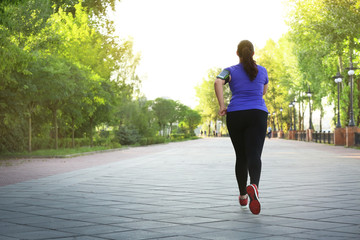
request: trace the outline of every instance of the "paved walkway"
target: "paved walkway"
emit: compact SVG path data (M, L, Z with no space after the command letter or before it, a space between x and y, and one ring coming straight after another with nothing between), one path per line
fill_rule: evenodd
M320 144L274 139L266 140L263 156L263 172L259 191L262 205L261 215L252 215L249 209L240 207L237 201L237 190L234 173L234 154L229 138L216 138L169 144L87 156L88 159L108 159L108 163L100 164L64 173L0 187L0 240L17 239L84 239L88 240L103 239L130 240L144 239L183 240L198 239L261 239L360 239L360 151Z

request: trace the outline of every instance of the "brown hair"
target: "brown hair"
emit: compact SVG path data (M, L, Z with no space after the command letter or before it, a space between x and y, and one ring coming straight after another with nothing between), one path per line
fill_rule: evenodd
M245 71L249 77L252 82L256 77L258 73L258 69L257 66L256 61L253 60L254 49L253 45L250 41L246 40L242 40L238 45L237 52L242 61L241 61L244 67Z

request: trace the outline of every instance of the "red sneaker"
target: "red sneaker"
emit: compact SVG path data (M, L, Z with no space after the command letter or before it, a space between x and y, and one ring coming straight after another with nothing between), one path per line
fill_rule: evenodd
M248 195L245 199L241 199L239 195L239 202L241 206L247 206L248 202Z
M252 185L247 186L247 192L250 198L250 202L249 207L252 213L256 215L260 213L261 207L259 200L259 195L257 187L255 184L250 184Z

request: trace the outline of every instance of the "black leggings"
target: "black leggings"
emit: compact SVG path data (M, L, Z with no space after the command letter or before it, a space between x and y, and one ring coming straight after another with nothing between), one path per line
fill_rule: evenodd
M268 113L261 110L253 109L251 110L244 110L227 113L227 126L234 149L235 150L236 158L235 172L240 193L242 195L246 195L246 188L248 173L250 177L250 184L255 184L259 186L261 171L261 156L266 134L267 122Z

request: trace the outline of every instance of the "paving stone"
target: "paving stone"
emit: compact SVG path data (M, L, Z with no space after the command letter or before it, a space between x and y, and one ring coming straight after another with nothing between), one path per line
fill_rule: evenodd
M60 219L56 219L56 220L50 222L32 223L27 224L30 226L48 229L56 230L57 229L63 229L71 227L80 227L94 225L95 223L84 222L80 221L73 221Z
M240 240L244 239L257 238L261 239L261 237L265 237L268 235L257 233L252 233L236 231L228 230L223 230L219 231L209 233L206 233L196 234L195 237L214 240Z
M91 236L83 235L84 236L79 236L64 238L56 238L56 240L104 240L104 238L95 237Z
M9 237L1 235L0 234L0 239L5 240L18 240L18 238Z
M342 233L324 230L311 230L313 231L308 231L300 233L287 235L290 239L293 238L305 239L324 240L333 240L346 239L350 239L354 240L359 239L359 234L346 233Z
M132 229L117 226L103 225L97 224L99 225L80 226L78 226L70 228L62 228L62 231L76 234L77 235L89 235L89 236L93 235L97 235L101 234L118 232L127 231Z
M135 221L124 223L116 224L116 226L125 227L123 228L133 229L144 230L156 228L162 228L174 226L178 226L178 224L171 223L165 222L155 221L143 220L141 221Z
M204 227L193 225L179 225L175 226L172 226L163 228L159 228L151 229L151 231L162 233L166 235L175 236L188 236L197 235L203 233L210 233L217 232L217 230L215 229Z
M45 230L41 231L24 232L8 233L4 234L4 235L20 239L29 240L51 239L54 238L66 237L73 236L74 234L63 232L51 230Z
M199 240L199 239L201 240L200 238L196 237L178 236L175 236L171 237L165 237L160 239L163 240ZM205 239L203 239L202 237L203 240L207 240Z
M5 233L10 234L21 232L28 232L41 231L45 229L41 227L37 227L26 225L16 224L3 222L0 226L0 235Z
M116 232L108 234L100 234L99 237L103 237L107 239L112 239L117 240L121 239L122 240L132 240L136 239L140 240L145 239L162 239L162 238L174 236L173 234L165 234L156 232L141 230L131 230L133 231Z
M358 224L350 225L344 226L331 228L331 231L347 233L357 234L356 235L360 236L360 224L356 223Z

